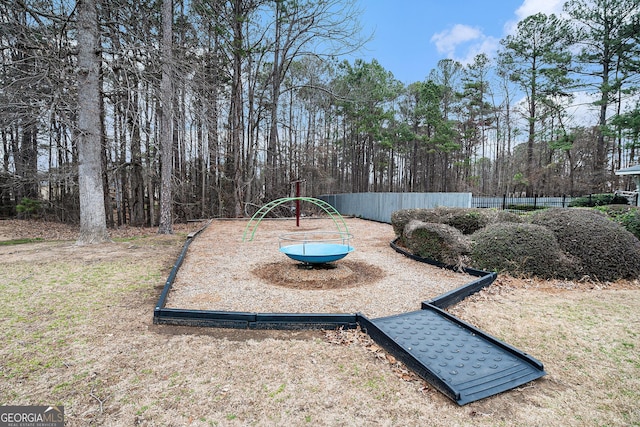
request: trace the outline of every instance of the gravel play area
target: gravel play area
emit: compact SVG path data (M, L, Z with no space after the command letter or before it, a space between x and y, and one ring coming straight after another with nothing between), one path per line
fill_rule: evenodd
M395 238L391 225L351 218L344 219L353 238L351 243L356 249L346 257L326 267L305 268L279 251L278 237L284 233L303 232L336 231L336 224L328 218L302 218L298 228L294 219L265 219L258 225L253 241L242 241L248 220L219 220L211 222L205 230L196 237L190 247L168 298L166 307L189 309L256 312L309 313L361 313L372 318L391 315L419 309L420 303L472 281L474 277L413 261L393 250L389 243Z

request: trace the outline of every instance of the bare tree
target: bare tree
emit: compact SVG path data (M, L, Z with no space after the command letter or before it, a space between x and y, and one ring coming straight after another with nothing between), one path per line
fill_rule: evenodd
M358 13L352 1L334 0L295 1L287 0L277 0L273 2L274 32L272 45L273 57L271 80L270 128L266 154L265 175L265 190L267 198L275 198L281 188L277 177L278 163L278 110L280 103L281 87L292 63L304 56L322 56L321 47L328 48L328 55L339 55L357 50L365 43L360 36L360 29L357 19Z

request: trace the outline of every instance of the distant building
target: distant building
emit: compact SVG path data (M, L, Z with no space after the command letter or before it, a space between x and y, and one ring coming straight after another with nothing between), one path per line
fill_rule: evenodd
M621 176L631 176L636 186L636 190L632 192L624 191L617 191L616 193L623 196L627 197L631 200L635 200L635 204L640 207L640 201L638 195L640 188L640 164L615 171L615 174Z

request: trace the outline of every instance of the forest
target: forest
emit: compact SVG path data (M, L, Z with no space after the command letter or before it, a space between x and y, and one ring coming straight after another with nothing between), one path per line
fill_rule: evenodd
M155 226L198 218L248 216L267 201L293 195L296 181L300 182L305 196L351 192L467 192L486 196L507 194L573 196L633 188L633 184L615 175L614 171L637 163L640 144L640 7L637 0L567 0L562 16L538 14L520 20L515 31L501 40L497 55L478 54L469 65L442 58L434 69L424 71L425 79L404 85L375 60L355 59L371 35L363 32L359 17L364 4L353 0L58 0L6 0L0 3L0 131L2 159L0 170L0 218L35 215L58 221L82 224L82 218L111 227L125 224ZM590 114L576 115L576 103Z

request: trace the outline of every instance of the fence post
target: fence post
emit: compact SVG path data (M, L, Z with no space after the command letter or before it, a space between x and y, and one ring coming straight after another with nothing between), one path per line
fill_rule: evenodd
M506 210L506 193L504 193L503 196L502 210Z
M538 195L536 194L534 194L534 202L533 207L535 211L537 207L537 199Z
M563 194L562 199L562 207L565 208L566 195Z

